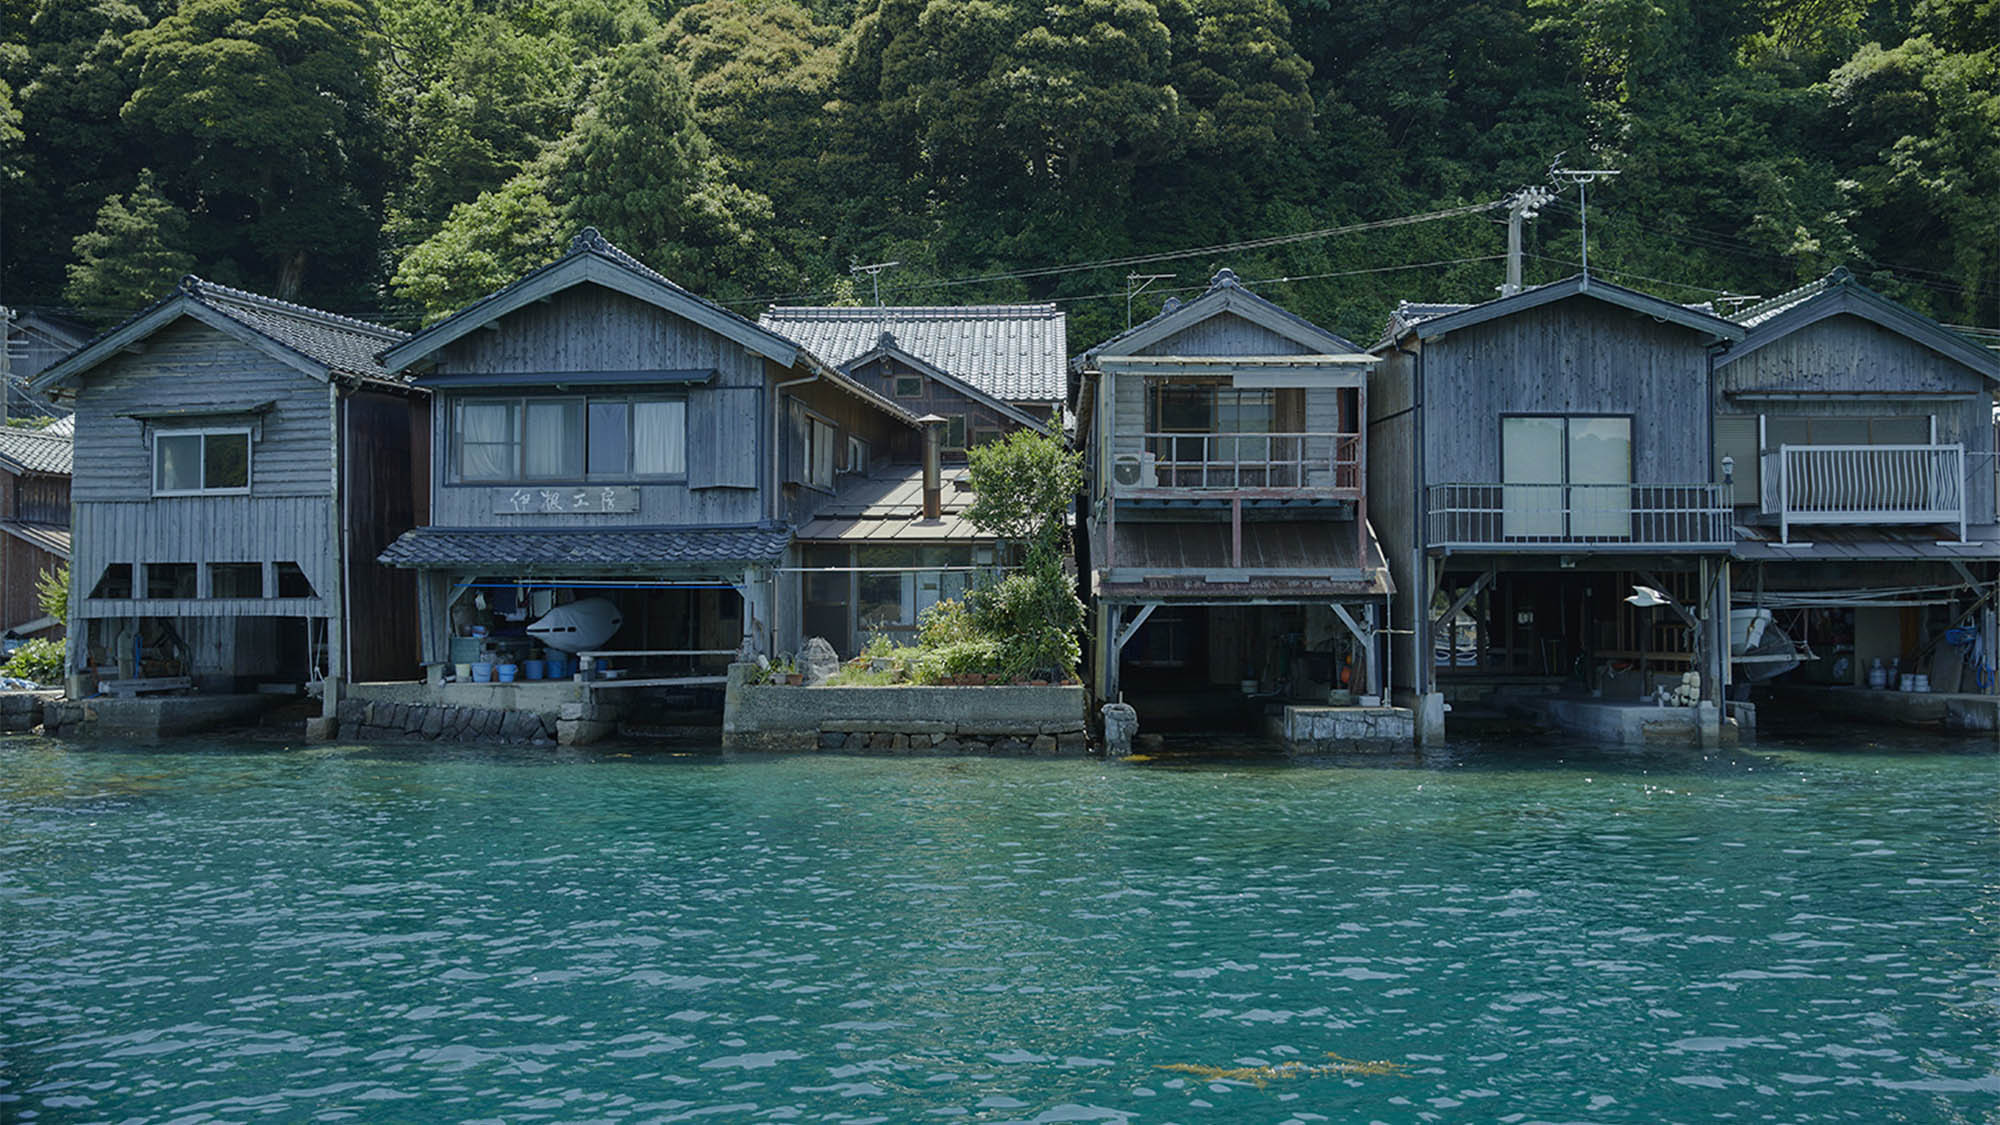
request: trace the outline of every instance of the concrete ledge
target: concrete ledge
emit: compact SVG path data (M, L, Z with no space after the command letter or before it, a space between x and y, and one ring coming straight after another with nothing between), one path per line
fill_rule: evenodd
M1775 694L1788 705L1829 717L1870 723L1992 733L2000 740L2000 696L1959 693L1910 693L1862 688L1801 685L1774 686Z
M1274 735L1283 740L1291 751L1308 753L1383 750L1407 750L1415 745L1417 713L1408 707L1346 707L1322 705L1287 705L1274 723Z
M44 728L48 734L63 736L75 735L150 741L241 724L256 718L276 701L272 696L253 694L219 694L211 695L158 696L123 699L95 697L78 701L50 701L44 705Z
M566 704L590 702L590 694L583 684L567 679L482 684L453 682L431 685L421 681L352 683L345 689L347 698L381 702L528 712L553 715L561 713Z
M1713 707L1660 707L1655 702L1545 695L1507 697L1508 707L1572 735L1620 746L1675 745L1699 747L1705 745L1702 717L1714 713ZM1706 744L1712 745L1723 737L1723 732L1711 730Z
M49 702L61 700L63 693L59 688L37 691L14 691L0 692L0 733L28 733L43 724L45 708Z
M933 686L803 687L749 684L750 664L731 665L724 712L723 744L726 749L796 751L833 750L854 752L1048 754L1081 753L1086 749L1087 693L1082 686L990 687Z

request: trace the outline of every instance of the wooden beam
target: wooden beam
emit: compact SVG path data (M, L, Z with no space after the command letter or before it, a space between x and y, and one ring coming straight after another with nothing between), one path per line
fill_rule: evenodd
M1161 604L1156 602L1140 605L1136 614L1129 622L1119 626L1114 641L1112 656L1113 661L1118 659L1124 647Z
M1666 603L1679 617L1688 628L1699 632L1700 625L1697 617L1676 599L1671 599ZM1664 591L1664 585L1653 572L1646 570L1637 571L1649 586Z
M1497 574L1497 568L1489 568L1476 579L1473 585L1461 593L1442 614L1431 620L1434 629L1451 620L1484 590L1489 585L1494 581Z

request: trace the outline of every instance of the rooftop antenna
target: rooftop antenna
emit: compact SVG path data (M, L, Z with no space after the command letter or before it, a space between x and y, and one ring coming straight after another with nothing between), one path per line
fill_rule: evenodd
M1522 188L1509 198L1506 281L1500 288L1502 296L1511 296L1522 291L1522 239L1523 221L1537 218L1540 208L1555 198L1555 192L1545 187L1532 186Z
M1131 328L1133 321L1133 299L1149 287L1152 281L1174 279L1178 275L1169 273L1163 274L1148 274L1128 273L1126 280L1126 298L1127 328Z
M1581 238L1581 264L1584 277L1588 279L1588 250L1586 185L1600 178L1614 177L1621 174L1620 170L1602 169L1566 169L1560 166L1565 153L1559 153L1549 168L1550 179L1575 184L1579 190L1579 203Z
M850 274L857 275L865 273L870 276L873 289L873 303L877 308L881 307L879 288L879 278L881 273L886 270L900 265L900 261L888 261L864 265L856 264L850 266Z

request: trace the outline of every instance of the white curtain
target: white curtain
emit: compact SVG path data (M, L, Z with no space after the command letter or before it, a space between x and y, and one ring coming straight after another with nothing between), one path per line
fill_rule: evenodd
M633 472L637 475L677 475L685 472L686 436L685 403L681 401L640 401L633 404Z
M155 490L162 492L193 491L201 489L202 438L199 434L185 435L163 435L156 436Z
M505 480L515 477L516 467L513 462L513 408L507 403L466 403L459 410L460 478L467 480Z
M583 474L583 404L579 402L530 402L526 406L524 434L525 448L525 476L535 479L557 479L580 478Z

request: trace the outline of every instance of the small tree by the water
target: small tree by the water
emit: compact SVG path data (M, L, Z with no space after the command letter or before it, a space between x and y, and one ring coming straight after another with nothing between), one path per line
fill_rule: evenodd
M978 586L959 599L938 603L920 621L919 652L912 669L919 682L932 682L973 672L1008 680L1029 677L1059 681L1074 678L1081 658L1079 635L1085 615L1066 565L1069 542L1069 509L1082 483L1080 456L1051 436L1022 430L1003 440L977 446L968 452L970 482L975 496L966 516L975 526L1020 554L1020 565L999 582Z

